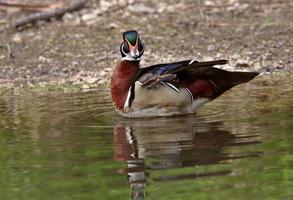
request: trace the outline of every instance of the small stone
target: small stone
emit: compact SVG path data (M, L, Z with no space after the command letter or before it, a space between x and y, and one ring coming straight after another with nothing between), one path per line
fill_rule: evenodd
M91 77L87 77L86 79L85 77L85 82L91 84L92 84L99 81L99 78Z
M210 7L216 6L216 2L212 0L205 0L207 1L203 1L204 5Z
M81 64L77 61L73 61L72 64L73 67L77 67Z
M109 8L113 6L114 3L115 5L115 1L111 1L107 0L109 1L104 0L100 0L100 7L101 11L105 11L104 12L108 10Z
M90 86L87 84L82 84L81 88L84 89L90 89Z
M81 23L81 19L78 15L70 13L67 13L63 15L62 20L64 21L72 24L76 24L76 25Z
M118 28L118 25L116 23L112 22L107 26L111 29L113 29Z
M215 45L208 45L207 49L208 51L212 51L215 50Z
M49 62L47 63L51 62L51 59L47 58L43 56L39 56L38 60L41 62Z
M242 60L238 60L236 64L236 67L241 68L247 68L251 67L246 61Z
M240 55L238 54L234 54L230 56L232 57L231 58L236 60L240 58Z
M176 12L176 11L184 9L186 6L186 4L182 2L180 2L180 3L167 6L165 9L167 12Z
M18 34L17 35L16 33L12 39L13 42L18 43L22 43L23 41L22 37Z
M104 68L104 71L107 72L111 72L112 70L112 68Z
M98 14L94 12L90 13L88 13L81 16L82 21L91 21L97 19Z
M69 69L67 68L65 68L61 71L64 73L68 73L69 71Z
M70 21L74 18L73 14L67 12L67 13L64 14L62 18L64 21Z
M163 3L162 2L158 3L158 10L157 8L158 13L162 13L166 10L167 6L167 3Z
M131 12L138 13L150 14L155 12L155 9L147 6L141 3L139 4L137 4L129 6L128 8Z
M106 75L107 73L104 71L100 71L99 75L102 76Z

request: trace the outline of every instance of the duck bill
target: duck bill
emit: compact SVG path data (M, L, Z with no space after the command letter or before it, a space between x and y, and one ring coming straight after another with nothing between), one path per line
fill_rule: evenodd
M130 46L130 52L131 56L135 59L139 58L139 56L138 45L137 44L134 46Z

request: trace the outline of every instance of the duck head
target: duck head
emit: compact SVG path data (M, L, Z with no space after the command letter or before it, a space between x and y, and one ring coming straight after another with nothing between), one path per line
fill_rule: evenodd
M122 56L122 60L135 61L139 61L141 56L143 55L145 47L143 42L139 37L139 36L138 32L134 30L130 30L123 33L123 41L120 46L120 51Z

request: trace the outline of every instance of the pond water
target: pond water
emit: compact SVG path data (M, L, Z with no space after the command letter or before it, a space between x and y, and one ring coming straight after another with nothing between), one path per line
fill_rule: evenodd
M216 100L202 107L196 115L163 118L135 119L122 118L114 111L107 88L85 92L57 93L41 93L29 92L18 95L1 95L0 100L0 200L40 199L44 200L93 199L164 199L168 200L209 199L293 199L293 94L292 77L271 78L273 77L260 77L250 83L236 87Z

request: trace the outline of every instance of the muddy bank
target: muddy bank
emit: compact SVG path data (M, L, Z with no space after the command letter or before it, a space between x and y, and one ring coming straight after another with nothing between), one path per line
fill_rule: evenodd
M269 2L262 0L223 0L215 2L207 0L201 5L196 3L200 1L163 1L147 0L143 1L131 0L89 1L86 7L77 12L65 14L61 20L53 20L49 22L41 22L32 27L19 31L11 28L12 22L28 13L18 12L0 12L0 87L23 87L35 85L72 85L85 88L94 87L100 84L107 84L112 69L120 58L119 47L121 40L121 32L130 29L135 29L139 31L146 45L146 50L142 62L145 66L162 62L168 62L194 58L199 60L226 59L230 60L229 65L223 66L227 69L232 70L256 71L267 73L293 70L292 58L293 36L293 2L289 0L282 1L274 0Z

